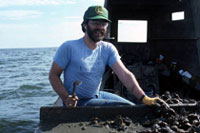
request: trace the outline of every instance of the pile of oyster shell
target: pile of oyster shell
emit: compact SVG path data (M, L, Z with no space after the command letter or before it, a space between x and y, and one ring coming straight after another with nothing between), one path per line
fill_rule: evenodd
M199 102L194 101L196 100L186 99L180 98L178 94L174 93L166 92L166 93L161 96L161 97L164 101L170 105L171 104L180 104L178 105L185 104L195 104L196 107L198 107L194 110L187 110L183 107L176 111L165 104L161 103L158 103L156 109L155 113L156 117L155 119L151 119L151 120L147 118L148 119L141 124L145 127L151 127L139 133L200 133L200 115Z
M91 125L97 127L103 127L103 126L107 128L108 129L116 129L114 130L110 130L110 132L123 131L123 132L126 131L133 122L132 121L129 117L124 117L120 115L119 115L117 116L116 117L116 118L112 120L102 121L97 117L92 118L92 119L89 125Z
M144 118L141 118L141 122L140 120L139 123L135 123L128 117L124 117L120 115L116 116L116 118L112 120L102 121L97 117L92 118L89 124L87 125L80 125L83 127L82 130L86 130L86 126L102 127L106 127L109 131L110 133L125 132L149 133L200 133L200 102L196 102L198 101L192 99L180 98L179 94L175 93L171 93L167 91L162 95L159 97L162 99L167 103L159 102L157 102L155 106L155 112L151 115L153 116L148 116ZM190 104L195 105L196 109L191 109L189 110L181 106L178 110L175 110L172 106L172 104L181 105ZM142 127L144 128L139 128Z

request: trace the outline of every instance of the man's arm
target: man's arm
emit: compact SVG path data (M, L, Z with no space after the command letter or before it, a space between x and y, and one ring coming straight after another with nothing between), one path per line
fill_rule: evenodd
M136 97L136 98L140 99L145 93L144 92L139 85L135 77L124 65L121 60L119 60L114 64L113 64L111 68L112 68L112 69L120 80L124 85L124 86L132 92Z
M167 106L168 106L163 100L158 97L151 98L146 95L145 94L141 87L139 85L135 77L124 65L121 60L119 60L114 64L113 64L111 68L112 68L112 69L116 74L120 80L125 86L128 89L139 99L142 100L143 103L147 105L152 105L156 103L156 101L159 101L163 103Z
M78 98L77 97L73 98L72 97L66 90L64 86L60 77L63 71L63 69L54 62L53 62L52 66L50 70L49 76L49 80L53 88L57 93L63 101L67 107L70 107L70 105L73 107L75 107L77 103Z

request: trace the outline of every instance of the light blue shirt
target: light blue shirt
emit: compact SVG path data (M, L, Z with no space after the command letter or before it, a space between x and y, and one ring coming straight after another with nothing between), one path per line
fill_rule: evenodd
M62 44L58 49L54 58L54 62L62 68L63 68L64 72L64 85L67 90L69 94L72 94L74 81L79 80L77 81L82 81L82 84L76 88L76 94L79 98L80 99L93 98L98 93L100 86L103 74L105 70L106 65L112 66L120 57L117 50L116 49L113 44L107 42L101 41L99 42L97 47L93 50L89 49L84 42L83 38L76 40L68 41Z

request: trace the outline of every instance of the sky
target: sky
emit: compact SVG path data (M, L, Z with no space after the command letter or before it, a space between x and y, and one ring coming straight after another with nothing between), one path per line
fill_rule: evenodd
M104 5L104 0L0 0L0 48L27 48L50 47L58 47L64 42L68 40L74 39L78 39L84 35L81 29L81 23L83 20L83 16L88 7L92 5Z

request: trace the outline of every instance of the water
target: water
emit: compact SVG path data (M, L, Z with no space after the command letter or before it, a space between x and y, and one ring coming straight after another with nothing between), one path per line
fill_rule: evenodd
M41 106L47 106L51 105L56 100L57 96L53 90L49 82L48 78L49 70L51 66L52 60L57 48L31 48L29 49L0 49L0 133L25 133L34 132L34 130L37 126L39 122L39 110Z

